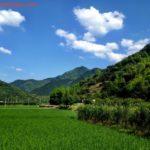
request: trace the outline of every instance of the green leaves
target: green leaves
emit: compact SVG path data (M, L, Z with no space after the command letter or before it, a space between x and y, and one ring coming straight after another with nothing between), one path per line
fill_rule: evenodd
M105 105L101 106L88 105L84 106L83 106L78 109L78 119L82 120L91 121L95 123L100 123L110 125L119 125L123 127L123 128L127 128L131 129L135 132L141 132L139 133L146 136L150 136L150 108L146 106L134 107L130 108L132 107L116 106L109 106Z
M110 66L106 69L102 70L102 71L99 75L99 73L96 75L81 82L80 81L81 92L79 92L85 95L86 95L90 93L91 96L94 95L99 92L101 96L103 98L115 96L116 97L131 98L129 97L136 98L140 98L144 99L148 101L150 100L149 92L150 88L150 45L147 45L144 49L137 53L112 66ZM99 84L99 87L95 86Z
M72 104L78 101L79 100L77 95L75 86L71 88L63 87L57 88L52 91L50 95L50 102L49 100L50 104L52 104L58 105L62 104L67 106Z
M36 104L38 100L38 99L31 95L19 89L8 84L4 82L0 81L0 101L6 102L8 104L15 104L13 103L19 104L17 103L24 104L29 104L27 103L32 104L30 103L34 104L32 103Z

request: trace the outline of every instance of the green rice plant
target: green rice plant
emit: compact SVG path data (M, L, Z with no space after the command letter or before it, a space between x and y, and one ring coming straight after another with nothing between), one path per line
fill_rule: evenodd
M149 138L147 139L119 132L114 129L100 125L96 125L92 124L82 121L78 120L75 112L69 110L49 109L40 108L33 106L7 106L9 107L0 106L0 150L99 150L97 149L106 150L149 150L150 144ZM111 112L112 108L105 108L99 111L97 106L96 113L97 111L97 116L101 111L108 110ZM91 108L90 111L85 112L87 113L91 112L92 116L95 111L91 110L93 107L87 106Z

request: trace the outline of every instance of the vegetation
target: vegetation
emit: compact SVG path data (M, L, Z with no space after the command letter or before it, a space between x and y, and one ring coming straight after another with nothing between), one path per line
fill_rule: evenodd
M19 89L4 82L0 81L0 104L6 104L4 103L11 104L34 104L38 103L38 98L36 98L36 97L25 92Z
M53 78L53 80L47 84L43 86L40 88L38 88L32 91L32 93L39 95L49 95L49 94L53 89L64 86L67 87L71 86L86 78L94 75L97 70L100 70L98 69L94 69L90 70L85 67L79 67L77 68L76 68L70 71L65 73L62 75L55 78Z
M103 102L107 98L111 100L110 103L114 101L115 100L119 102L117 103L131 103L137 101L137 103L142 102L138 100L143 98L143 103L145 99L145 101L149 101L150 99L149 95L150 87L150 45L147 45L144 49L137 53L127 58L113 66L108 67L107 69L101 70L97 70L95 74L92 77L84 79L75 85L69 87L69 90L74 91L72 95L72 99L76 99L75 102L83 102L88 104L92 103L93 99L100 101L101 98ZM63 90L62 93L66 90L58 87L54 92ZM55 96L52 91L50 98L52 94L53 99L55 99ZM56 97L56 102L57 100L57 95Z
M48 109L41 109L34 107L19 107L11 107L10 105L9 109L0 107L0 150L8 150L12 149L15 150L19 149L24 150L28 149L32 150L51 149L56 150L61 149L68 150L72 149L73 150L95 150L99 149L120 150L124 149L133 150L148 150L150 146L149 140L130 135L123 133L115 131L117 130L112 129L102 126L89 124L85 122L80 121L76 119L76 114L71 111L56 110Z
M117 97L128 98L139 98L144 99L149 102L150 98L150 93L149 95L150 87L150 45L148 45L139 52L129 57L118 63L103 70L102 71L98 76L98 74L92 77L82 81L79 83L80 89L80 95L83 95L89 99L90 97L91 99L96 98Z
M38 81L39 80L17 80L12 83L11 84L15 86L33 94L44 96L49 94L54 88L57 88L63 86L70 86L86 78L86 77L90 77L95 74L96 71L101 69L90 69L92 70L85 68L87 67L80 66L82 67L79 67L67 72L62 75L52 78L50 78Z
M81 120L91 121L95 123L100 123L108 125L115 125L123 127L123 128L130 129L131 131L141 135L150 136L150 107L141 106L139 107L120 106L112 106L104 105L100 106L88 105L87 106L83 106L78 109L78 118Z
M118 125L122 127L122 128L126 128L132 131L141 135L150 136L150 93L149 95L150 87L150 45L147 45L144 49L137 53L127 58L120 62L101 71L97 71L94 76L81 81L77 84L69 88L58 88L51 93L50 98L54 103L60 105L65 100L67 101L66 105L69 105L73 103L79 103L83 102L86 104L94 104L82 107L78 111L78 118L82 120L89 120L94 122L98 122L103 124L114 125ZM73 90L73 93L69 92Z
M78 110L78 118L81 120L91 121L97 123L118 127L137 134L146 136L150 136L150 99L149 95L150 87L150 45L147 45L144 49L137 53L112 66L110 66L103 70L96 69L92 70L88 70L84 67L80 67L55 78L45 85L32 91L34 93L38 92L40 96L50 93L49 103L53 105L60 105L60 107L76 110L80 104L81 106ZM95 126L78 121L72 118L75 115L69 111L62 111L62 117L60 114L59 110L42 110L36 109L29 115L28 110L24 117L20 109L20 114L25 124L17 128L22 129L26 129L21 132L17 130L13 131L15 133L17 142L22 141L18 140L25 132L30 134L29 139L22 140L26 143L22 145L26 148L33 149L32 145L36 146L36 142L38 143L37 147L43 148L56 147L61 146L61 148L68 149L76 144L76 149L96 149L100 148L107 149L122 149L123 144L125 149L141 149L140 145L146 149L148 144L139 144L139 138L119 133L113 130L100 126ZM30 102L33 103L37 102L36 98L29 94L4 82L0 82L0 97L2 101L4 100L10 103L15 103L17 98L17 102L26 104ZM0 136L0 143L4 147L9 148L9 140L14 141L10 138ZM48 98L47 96L40 97L40 103L47 102ZM39 137L41 137L42 141L41 143L34 140ZM35 125L34 120L38 126L36 132L33 128ZM58 136L62 138L65 133L63 141L58 140ZM57 132L53 135L56 128L59 132L62 131L59 135ZM12 111L9 115L14 114L13 118L18 119ZM125 140L118 142L123 136L125 136ZM111 140L106 134L112 135ZM20 133L19 138L15 132ZM40 116L36 117L35 111ZM135 139L135 144L129 144L130 142L134 142ZM53 140L46 139L48 138L46 137L53 138ZM80 103L89 104L84 106ZM75 130L80 129L78 134ZM65 116L71 115L69 119ZM85 138L85 133L87 132L87 138ZM7 121L4 110L4 117ZM8 115L6 111L6 116L10 119ZM26 127L30 124L31 128ZM68 138L66 137L66 133L68 133ZM36 138L32 139L35 134ZM73 108L69 106L73 104ZM81 141L77 141L79 137ZM19 119L15 121L20 121L20 117ZM28 119L27 123L25 119ZM8 129L5 131L9 131L9 127ZM37 130L40 133L36 133ZM0 135L3 130L1 130ZM54 140L54 142L49 142ZM31 148L28 147L29 144ZM32 121L29 119L32 118ZM12 129L14 129L13 125ZM99 133L99 129L101 129Z
M62 88L57 88L51 92L50 96L50 100L49 103L55 105L62 105L60 104L67 106L65 107L70 107L68 106L74 103L77 103L79 98L78 97L76 92L76 88L74 87L75 88L71 87L73 88L65 87L60 87Z
M32 79L28 80L17 80L11 83L11 85L15 86L27 92L31 92L33 90L37 88L39 88L43 86L52 80L50 79L52 78L46 78L48 79L40 80L36 80Z

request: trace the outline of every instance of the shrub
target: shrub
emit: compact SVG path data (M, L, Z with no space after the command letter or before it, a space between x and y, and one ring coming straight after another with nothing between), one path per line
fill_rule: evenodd
M135 107L136 108L130 107L120 106L114 107L116 106L109 106L105 105L101 106L88 105L84 105L78 109L78 119L82 120L91 121L95 123L100 122L104 124L110 124L108 125L114 124L122 126L122 127L131 129L136 132L140 132L143 136L144 135L150 136L150 108L145 106Z
M137 109L133 115L131 119L130 117L130 122L133 123L131 124L135 126L136 130L140 131L144 134L146 135L150 135L150 109L143 107L141 107Z
M84 106L84 104L82 103L76 103L72 105L68 108L71 110L76 111L82 106Z

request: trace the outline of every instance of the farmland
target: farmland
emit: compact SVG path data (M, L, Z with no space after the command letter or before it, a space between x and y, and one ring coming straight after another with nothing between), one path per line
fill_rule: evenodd
M0 109L0 150L7 150L14 149L12 150L21 149L23 150L28 149L33 150L46 149L50 149L57 150L61 149L68 150L72 149L77 150L92 150L101 149L118 150L122 149L135 150L148 150L150 146L150 142L149 139L139 137L120 132L117 130L106 127L99 125L95 125L77 120L77 117L75 112L67 110L47 109L42 109L34 106L13 106L5 107L1 106Z

